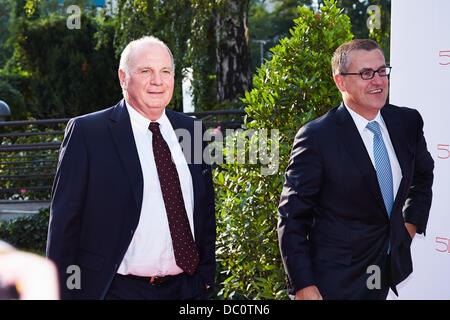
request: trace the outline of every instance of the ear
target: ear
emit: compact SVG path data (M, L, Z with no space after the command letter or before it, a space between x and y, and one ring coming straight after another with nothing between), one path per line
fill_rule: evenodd
M126 89L127 87L126 75L124 71L121 69L118 70L118 75L121 87L123 88L121 89Z
M337 74L333 76L334 81L337 87L341 92L345 92L346 90L344 78L341 74Z

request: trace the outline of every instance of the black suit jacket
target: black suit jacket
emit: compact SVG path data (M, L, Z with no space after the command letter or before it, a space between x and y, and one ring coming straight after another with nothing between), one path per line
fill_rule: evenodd
M103 299L131 241L139 220L143 190L143 176L129 116L124 99L115 106L98 112L71 119L68 123L60 152L58 167L53 187L47 248L47 256L56 263L60 276L61 298ZM166 109L166 114L175 130L181 128L188 130L191 135L191 152L187 152L191 158L187 160L194 186L194 230L196 243L201 261L194 276L198 279L199 288L205 288L205 283L213 287L215 271L215 229L214 194L211 167L198 157L194 160L194 148L201 152L205 146L202 140L202 126L191 117ZM79 266L81 271L81 289L68 289L66 285L67 279L74 273L66 273L69 265Z
M280 201L278 231L281 254L288 280L288 287L291 294L307 286L316 285L324 298L348 299L360 297L368 278L367 267L376 262L379 255L387 251L389 240L391 247L391 259L392 289L412 272L412 264L410 250L411 239L404 225L405 221L417 225L419 234L425 231L431 204L434 163L427 149L423 133L423 120L416 110L386 104L381 111L401 168L402 178L389 220L383 200L376 173L358 130L345 106L341 104L323 116L303 126L296 135Z

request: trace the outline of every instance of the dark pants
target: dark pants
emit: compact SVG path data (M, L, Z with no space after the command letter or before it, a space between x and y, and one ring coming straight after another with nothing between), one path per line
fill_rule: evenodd
M380 282L381 286L378 290L378 288L369 289L366 287L360 299L367 300L386 300L389 290L391 282L392 283L391 279L390 264L390 254L386 255L380 255L376 264L380 267L381 273L381 280Z
M107 293L106 292L105 300L203 300L207 298L205 285L198 275L190 276L184 273L183 273L159 285L154 285L149 282L135 279L131 279L120 275L115 276Z
M375 271L368 271L368 265L352 264L344 264L334 261L327 261L318 259L313 261L313 265L316 284L322 296L325 300L385 300L388 294L391 282L390 261L390 256L385 252L376 257L370 264L372 267L379 268Z

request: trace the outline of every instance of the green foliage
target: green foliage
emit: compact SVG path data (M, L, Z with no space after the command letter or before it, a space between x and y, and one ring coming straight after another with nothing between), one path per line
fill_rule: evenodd
M31 90L32 78L29 73L23 72L11 73L0 70L0 99L4 101L9 105L11 112L11 116L8 120L18 120L25 119L31 116L30 111L31 107L29 102L31 97Z
M264 59L270 59L270 49L276 45L279 39L290 36L289 30L294 27L294 19L298 17L297 10L297 6L303 6L312 7L312 0L272 0L273 10L269 13L264 3L269 1L260 1L260 3L255 3L250 7L249 16L249 28L252 64L252 72L256 74L256 68L261 66L261 44L255 40L265 40L262 50Z
M192 79L191 84L193 99L193 104L197 111L218 109L224 108L216 105L217 101L216 62L216 33L213 13L214 13L215 4L214 0L191 0L192 12L191 36L189 42L187 59L189 64L192 68Z
M42 209L36 214L21 217L7 221L0 221L0 239L4 240L18 249L29 251L41 254L45 253L47 238L47 234L49 218L49 208Z
M385 55L386 61L389 61L390 55L390 26L391 4L391 0L357 0L359 1L351 0L336 0L336 5L345 11L342 12L349 16L352 24L351 31L357 39L365 39L370 38L378 42ZM381 28L379 29L369 30L367 24L370 14L366 11L370 5L376 5L380 8L381 20ZM318 0L319 4L323 4L323 0Z
M51 16L50 18L33 21L22 20L18 27L17 43L18 47L17 53L20 63L20 68L29 72L33 78L30 87L32 100L30 102L34 107L30 112L35 118L58 118L71 117L101 109L114 104L121 98L121 91L117 77L118 62L114 55L113 41L114 33L114 26L106 21L102 26L103 35L108 35L110 41L104 41L104 45L98 48L95 36L100 27L95 19L81 15L81 29L68 29L66 25L67 16Z
M10 108L12 114L25 114L25 102L22 94L17 90L12 87L9 83L5 81L0 78L0 96L1 100L7 103Z
M338 7L343 9L343 13L349 16L352 25L351 30L355 37L356 38L368 38L369 30L366 23L369 16L366 11L369 5L369 0L357 0L359 1L351 0L336 0L336 4ZM325 0L319 0L320 4Z
M11 5L10 1L0 1L0 31L1 29L0 38L0 48L2 48L0 51L0 68L2 68L5 63L12 53L12 49L6 45L6 43L9 37L9 24L11 16Z
M254 88L244 100L248 117L245 127L256 132L249 140L244 154L248 155L251 143L262 143L263 129L270 131L279 130L279 139L269 139L267 149L273 155L268 167L274 170L274 174L264 174L262 169L268 166L261 163L240 165L235 160L222 165L214 174L216 189L217 220L219 233L217 244L217 256L221 272L218 279L224 287L217 293L227 298L243 297L249 299L287 298L284 288L284 272L279 252L276 227L277 223L277 209L293 139L299 128L307 122L321 115L340 102L340 95L334 84L331 73L331 57L336 48L341 44L352 39L349 17L342 14L333 1L328 1L317 14L304 7L298 7L299 18L295 20L295 26L291 31L292 36L281 40L279 45L272 49L273 58L261 67L254 79ZM227 139L240 139L244 133L237 133Z
M377 29L370 30L369 37L377 42L384 53L386 61L389 63L390 59L390 36L391 22L390 24L391 18L391 0L376 0L371 3L380 6L380 13L381 15L380 20L381 24L381 28Z

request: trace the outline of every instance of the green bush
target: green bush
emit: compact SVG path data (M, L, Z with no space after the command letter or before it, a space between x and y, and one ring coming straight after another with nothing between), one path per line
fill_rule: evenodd
M8 120L22 120L27 118L31 115L33 107L30 103L31 93L30 89L32 82L31 76L25 72L12 73L4 70L0 70L0 100L4 101L9 105L11 112L11 116Z
M114 24L105 20L101 24L92 17L81 15L81 29L68 29L66 25L67 16L51 16L50 18L31 21L22 20L18 25L17 38L17 50L16 54L21 69L29 73L32 79L29 87L30 93L29 102L33 105L31 116L38 118L67 118L87 113L108 107L116 103L122 96L117 73L119 63L115 53L113 41L114 37ZM96 39L101 33L101 43Z
M316 14L305 7L298 7L299 18L295 20L295 26L291 31L292 37L281 40L279 45L272 49L273 58L259 69L253 83L254 88L244 99L248 116L245 126L249 130L254 130L253 136L245 138L248 142L244 152L248 160L250 145L262 142L264 128L268 133L278 129L279 137L268 141L267 149L272 158L270 164L257 163L244 165L234 162L229 162L214 172L216 191L217 221L218 225L217 258L220 272L218 276L218 297L229 298L266 299L286 299L285 276L279 251L277 233L277 209L284 178L284 171L289 159L294 137L299 128L307 122L321 115L339 103L340 95L333 81L331 71L331 57L336 48L353 37L350 31L350 19L342 14L333 1L326 1L320 12ZM247 132L242 132L228 138L238 141ZM273 174L268 174L262 169L271 169ZM223 154L231 153L226 147Z
M49 208L45 208L38 211L39 213L29 216L25 216L7 221L0 221L0 239L9 243L18 249L32 252L44 255L46 250L47 234L49 218Z
M10 108L11 112L11 114L23 113L25 109L25 104L24 99L21 93L15 89L8 83L2 80L0 80L0 100L1 100L7 103Z

